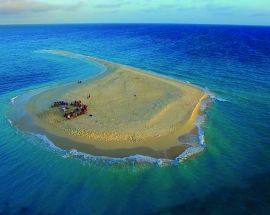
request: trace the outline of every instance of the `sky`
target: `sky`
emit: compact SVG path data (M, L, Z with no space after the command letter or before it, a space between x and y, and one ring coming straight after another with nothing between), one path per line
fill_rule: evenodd
M247 25L270 25L270 0L0 0L0 24L45 24L68 23L181 23L204 24L224 24Z

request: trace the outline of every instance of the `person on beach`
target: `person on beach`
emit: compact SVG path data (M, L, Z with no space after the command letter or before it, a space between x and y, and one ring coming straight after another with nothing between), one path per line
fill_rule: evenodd
M65 113L64 116L65 118L70 119L71 118L70 113Z

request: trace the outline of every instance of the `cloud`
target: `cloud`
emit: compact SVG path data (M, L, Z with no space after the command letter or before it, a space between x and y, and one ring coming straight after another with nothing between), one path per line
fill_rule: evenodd
M112 9L121 7L130 3L132 3L128 0L119 0L118 2L102 3L97 4L93 5L93 7L103 9Z
M51 4L35 0L0 0L0 13L3 14L12 15L30 13L46 12L50 11L59 10L76 10L83 6L84 2L82 1L77 2L76 4L70 5Z
M77 10L81 8L85 5L86 2L82 0L77 3L72 5L65 6L67 7L63 9L67 10L71 10L69 11L76 10Z

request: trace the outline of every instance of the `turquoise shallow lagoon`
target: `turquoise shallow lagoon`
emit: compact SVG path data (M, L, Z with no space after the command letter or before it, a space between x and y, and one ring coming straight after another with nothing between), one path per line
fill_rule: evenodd
M47 25L34 26L0 26L0 33L0 169L0 214L151 214L270 214L270 145L270 40L270 27L175 25ZM147 70L177 79L193 83L210 91L214 97L213 103L209 106L203 128L206 147L202 153L186 161L176 165L160 165L156 162L115 162L98 159L89 159L89 155L82 154L74 150L66 151L59 149L43 136L29 134L21 132L12 125L12 113L14 106L18 106L29 95L45 88L92 77L103 71L104 67L75 59L41 53L42 49L60 49L93 56Z

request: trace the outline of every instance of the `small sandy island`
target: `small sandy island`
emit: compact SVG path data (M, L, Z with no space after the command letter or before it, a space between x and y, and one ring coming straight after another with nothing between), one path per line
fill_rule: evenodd
M208 98L208 94L202 90L192 85L165 78L126 66L87 56L64 51L52 50L46 50L47 53L55 54L70 57L75 57L105 65L107 70L97 77L79 84L75 81L76 83L68 85L59 86L39 94L31 98L27 105L30 118L26 119L21 122L21 126L29 130L41 132L46 135L57 145L66 149L76 149L94 155L98 155L116 157L124 157L130 155L138 154L150 156L158 158L175 158L183 151L192 146L196 146L198 142L196 137L197 131L195 124L197 118L200 114L200 108L202 101ZM88 107L87 113L78 116L71 119L64 118L64 110L60 108L50 106L56 101L64 101L68 103L74 102L79 100ZM69 111L74 107L68 106Z

